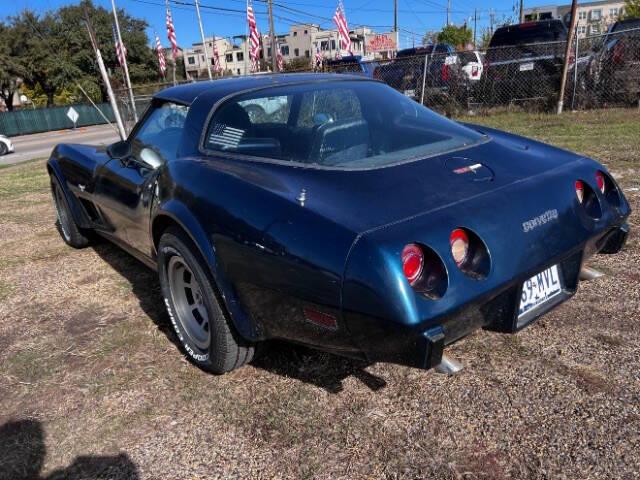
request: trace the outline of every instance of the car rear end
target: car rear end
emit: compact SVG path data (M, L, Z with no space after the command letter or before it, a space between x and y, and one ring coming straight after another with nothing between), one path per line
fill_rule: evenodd
M494 33L485 57L484 68L484 79L485 95L495 103L506 103L525 100L547 98L556 91L559 85L567 36L566 26L559 20L547 20L549 21L531 22L502 27Z
M640 19L634 19L614 23L605 39L602 55L600 61L601 69L600 84L604 100L613 100L620 99L634 102L640 98Z
M445 159L433 166L434 175L423 177L438 193L434 195L434 207L362 233L351 249L345 273L343 295L345 320L354 339L371 361L389 361L421 368L430 368L439 364L445 347L479 328L511 333L520 330L573 295L578 287L579 275L585 260L597 252L616 253L626 239L629 205L613 179L597 162L575 156L571 158L550 147L537 146L528 152L507 140L501 143L509 148L492 158L492 142L466 154ZM557 166L539 169L555 155L560 159Z

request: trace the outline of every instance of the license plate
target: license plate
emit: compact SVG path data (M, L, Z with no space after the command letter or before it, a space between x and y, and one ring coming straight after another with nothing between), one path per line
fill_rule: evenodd
M532 62L527 62L529 63L524 63L520 64L519 69L521 71L530 71L534 69L534 63Z
M562 292L562 288L560 278L559 266L555 265L535 275L523 283L523 285L518 317L521 317L535 308L549 301Z

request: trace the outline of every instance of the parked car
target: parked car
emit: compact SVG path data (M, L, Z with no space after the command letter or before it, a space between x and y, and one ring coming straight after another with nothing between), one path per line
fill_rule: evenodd
M0 135L0 156L2 156L9 153L14 152L14 147L10 139L4 135Z
M547 101L555 99L559 91L561 75L564 61L567 37L567 28L562 20L544 20L500 27L496 30L492 37L485 58L484 67L483 96L489 104L501 104L525 100L540 100ZM590 55L586 54L578 60L579 78L581 85L589 71Z
M640 19L630 19L616 22L610 27L603 41L595 51L595 67L598 98L602 103L611 102L636 103L640 100Z
M422 98L422 88L424 83L425 92L425 104L430 105L432 96L441 101L443 94L462 105L466 105L467 99L467 82L454 47L443 43L405 49L398 51L395 59L385 64L381 64L374 72L374 78L381 80L412 98L418 100Z
M225 79L172 87L157 94L127 140L105 147L68 144L56 145L47 164L57 216L57 229L66 243L77 249L89 245L95 233L106 237L158 272L162 295L179 343L194 364L220 374L252 361L256 346L270 339L284 339L345 356L427 369L442 364L444 348L479 328L515 333L576 293L582 267L593 253L618 253L626 240L630 207L621 189L602 164L577 154L494 129L456 123L433 112L382 83L354 75L300 74ZM253 123L242 102L287 97L287 119L272 123Z
M372 77L375 69L379 64L377 61L371 60L363 60L362 56L356 55L351 55L349 56L345 56L339 59L329 59L324 61L324 66L327 71L333 73L344 73L361 74L368 77Z
M462 70L467 80L473 84L478 82L481 80L483 72L483 60L480 52L468 50L470 51L462 51L457 53L459 59L461 64Z

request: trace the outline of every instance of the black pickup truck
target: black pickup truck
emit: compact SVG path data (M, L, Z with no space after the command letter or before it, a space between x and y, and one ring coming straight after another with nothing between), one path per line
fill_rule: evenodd
M545 20L506 26L497 29L493 35L486 53L482 88L483 96L489 104L503 104L527 100L537 100L550 101L554 99L559 91L560 79L564 60L568 29L561 20ZM585 75L588 59L586 57L578 60L579 75Z

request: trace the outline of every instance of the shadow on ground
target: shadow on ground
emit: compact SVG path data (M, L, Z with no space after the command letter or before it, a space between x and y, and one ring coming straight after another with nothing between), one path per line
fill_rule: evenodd
M100 479L121 480L135 480L139 478L136 466L126 454L121 454L114 456L79 456L66 468L57 469L46 476L42 476L41 472L46 454L43 429L40 422L33 420L20 420L8 422L0 426L0 480L96 480Z
M385 380L364 370L369 364L365 362L346 358L282 342L270 342L262 351L261 355L252 363L253 366L275 374L291 378L320 387L331 393L341 392L343 379L354 376L374 392L387 386ZM141 308L167 337L174 344L179 348L179 343L171 328L162 297L157 274L118 247L105 240L94 245L95 252L118 273L130 283L133 294L137 297Z

